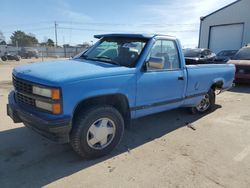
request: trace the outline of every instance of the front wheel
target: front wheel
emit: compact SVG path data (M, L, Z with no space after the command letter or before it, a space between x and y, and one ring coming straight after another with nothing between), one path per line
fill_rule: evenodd
M111 106L94 106L86 110L84 110L78 114L74 123L72 131L70 136L71 138L71 144L74 151L82 157L87 158L94 158L103 156L109 153L117 146L121 139L124 131L124 122L123 118L117 109Z
M195 114L198 113L204 113L208 111L212 110L215 104L215 93L213 89L210 89L204 96L201 101L196 107L192 107L191 109L191 113Z

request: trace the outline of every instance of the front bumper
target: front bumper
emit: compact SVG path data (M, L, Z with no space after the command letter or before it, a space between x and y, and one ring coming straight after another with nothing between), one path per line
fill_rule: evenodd
M66 117L54 119L41 117L31 112L29 112L23 108L15 101L15 96L14 98L15 93L12 91L9 95L9 104L7 104L7 115L15 122L13 123L18 123L23 122L25 126L26 126L30 128L41 135L49 139L58 143L68 143L69 141L69 134L71 130L71 119L70 117Z

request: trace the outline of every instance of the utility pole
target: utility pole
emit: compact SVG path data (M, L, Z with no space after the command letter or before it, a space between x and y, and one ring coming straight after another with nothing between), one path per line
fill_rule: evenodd
M56 46L57 48L57 28L58 24L56 22L56 20L54 25L55 27L55 36Z

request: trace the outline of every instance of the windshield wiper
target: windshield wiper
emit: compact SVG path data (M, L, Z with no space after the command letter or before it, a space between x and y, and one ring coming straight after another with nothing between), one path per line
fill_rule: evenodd
M109 61L105 61L105 62L117 65L121 65L119 63L106 56L97 56L94 58L92 59L106 59Z

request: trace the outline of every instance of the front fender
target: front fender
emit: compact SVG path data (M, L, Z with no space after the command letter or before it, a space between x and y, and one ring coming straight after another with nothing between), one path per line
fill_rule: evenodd
M136 82L135 75L130 74L132 75L121 75L113 77L98 78L96 79L89 80L85 80L66 85L62 87L63 99L63 105L64 113L71 115L73 114L75 108L79 102L80 102L89 98L106 95L119 94L126 96L128 100L129 106L130 106L134 107L135 103Z

